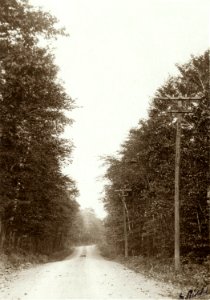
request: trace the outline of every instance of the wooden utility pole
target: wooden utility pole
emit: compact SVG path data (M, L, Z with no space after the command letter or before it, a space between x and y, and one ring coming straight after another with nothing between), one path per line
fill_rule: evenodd
M209 171L207 192L207 198L208 214L208 223L209 239L209 250L210 248L210 152L209 154ZM207 274L209 274L207 278L208 278L208 289L210 292L210 256L208 256L208 269L209 273ZM208 146L210 146L210 139L208 135ZM210 127L208 131L210 134Z
M188 110L184 110L182 105L184 101L197 101L201 100L205 98L205 96L201 97L173 97L167 96L169 97L155 97L155 99L160 100L174 100L178 102L178 110L170 111L168 112L172 113L176 113L177 115L177 120L176 127L177 125L176 134L176 142L175 163L175 183L174 204L174 226L175 230L174 243L174 261L175 271L179 271L180 269L180 172L181 150L181 132L182 114L185 113L192 113Z
M126 197L129 195L127 194L133 190L127 188L123 188L119 190L115 190L115 191L120 193L121 198L123 206L123 220L124 236L124 255L126 259L128 256L128 235L127 230L126 213Z
M180 268L180 212L179 214L180 208L180 202L179 197L180 191L179 193L180 181L180 163L181 155L180 151L181 147L181 127L182 115L179 113L177 117L177 121L176 140L176 144L175 165L175 192L174 196L175 216L174 220L175 224L175 228L174 249L174 256L175 270L179 270ZM181 109L182 105L182 103L179 99L178 104L179 109Z
M123 209L123 216L124 232L124 244L125 244L124 248L125 254L124 254L127 259L128 255L128 237L127 230L126 217L125 202L125 197L126 196L122 195Z

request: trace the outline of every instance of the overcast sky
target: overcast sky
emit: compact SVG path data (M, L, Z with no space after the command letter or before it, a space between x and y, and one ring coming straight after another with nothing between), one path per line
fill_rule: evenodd
M71 113L75 121L74 125L66 131L66 136L74 141L73 164L66 167L65 172L69 173L76 181L80 194L78 201L82 207L93 207L99 217L105 216L100 198L104 183L96 178L103 176L104 170L101 166L100 156L115 154L127 136L131 127L137 126L139 119L146 118L149 105L149 101L158 87L163 84L170 74L176 74L175 63L184 63L189 60L191 54L199 55L209 47L209 15L210 1L206 0L92 0L31 0L30 3L41 6L59 19L61 25L66 27L71 37L59 39L56 44L56 62L60 67L59 77L64 81L67 91L80 107Z

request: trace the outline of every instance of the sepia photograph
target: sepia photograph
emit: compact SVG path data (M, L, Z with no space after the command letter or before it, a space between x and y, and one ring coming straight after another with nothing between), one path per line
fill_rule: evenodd
M0 0L0 300L136 299L145 300L196 299L210 299L210 55L210 0Z

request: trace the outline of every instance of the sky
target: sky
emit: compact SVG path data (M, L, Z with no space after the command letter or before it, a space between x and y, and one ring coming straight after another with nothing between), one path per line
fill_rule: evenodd
M54 44L55 62L60 68L59 75L68 93L76 102L77 108L68 115L74 119L74 125L65 129L65 137L73 140L75 147L72 155L73 163L66 166L64 172L74 178L80 193L78 200L82 208L92 207L98 216L103 218L105 213L101 199L103 194L105 168L100 157L108 155L115 155L127 137L131 128L137 126L140 119L147 119L147 113L151 99L157 89L166 81L169 76L178 74L175 63L183 64L189 60L191 54L196 55L202 54L209 46L209 18L210 0L53 0L31 0L30 3L36 6L40 6L58 18L61 26L65 27L70 36L58 39Z

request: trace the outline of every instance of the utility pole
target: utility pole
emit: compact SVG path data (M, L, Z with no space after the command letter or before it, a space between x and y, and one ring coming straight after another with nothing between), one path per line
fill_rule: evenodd
M208 213L208 224L209 240L209 250L210 248L210 151L209 153L208 159L209 167L208 179L207 196ZM209 272L208 281L208 289L210 292L210 254L208 257L208 268ZM209 137L210 131L210 125L208 128L208 145L210 148L210 135Z
M119 192L120 194L123 206L123 220L124 236L124 255L126 259L128 256L128 235L127 231L126 214L126 198L132 190L127 188L123 188L119 190L115 190L115 192Z
M179 271L180 267L180 212L180 201L179 197L180 193L179 189L180 185L180 165L181 155L180 151L181 147L181 129L182 115L179 113L177 117L177 121L176 140L175 169L175 192L174 197L175 215L175 219L174 220L175 224L175 228L174 249L174 256L175 270ZM181 111L182 103L179 99L178 103L178 107Z
M173 97L167 96L169 97L155 97L155 99L160 100L174 100L178 102L178 110L170 111L170 113L176 113L177 115L176 132L176 139L175 162L175 179L174 206L174 226L175 230L174 243L174 261L175 271L179 271L180 269L180 172L181 150L181 132L182 114L185 113L193 113L188 110L184 110L182 105L184 101L197 101L201 100L205 98L205 96L201 97Z

